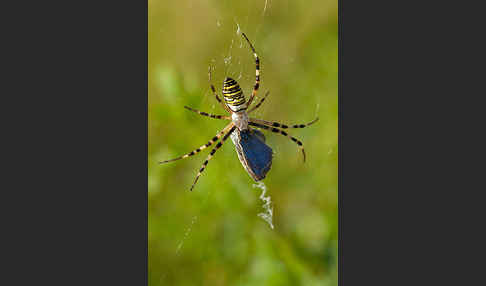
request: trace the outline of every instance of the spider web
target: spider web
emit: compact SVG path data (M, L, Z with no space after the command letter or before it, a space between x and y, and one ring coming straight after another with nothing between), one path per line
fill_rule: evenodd
M218 14L214 20L215 26L214 33L220 33L225 40L219 44L223 47L223 54L212 58L209 64L213 71L212 80L213 84L217 87L224 77L231 77L238 81L247 97L251 92L255 79L255 62L251 50L241 34L243 32L247 35L254 46L257 47L257 52L261 58L263 48L259 44L259 38L267 15L271 7L271 1L267 0L261 1L248 1L243 9L233 8L235 4L233 1L225 0L222 5L224 11L232 11L235 13L224 13ZM241 10L246 10L245 15L241 14ZM209 92L205 95L212 97L212 93ZM213 107L215 106L213 101Z
M241 9L231 8L236 4L229 0L225 0L222 5L224 11L231 11L234 13L219 13L213 20L214 24L212 33L221 33L224 41L218 44L223 47L223 52L209 59L208 65L208 69L211 73L211 82L219 92L218 86L224 77L231 77L239 82L247 98L253 87L255 80L255 60L248 44L241 35L242 31L247 35L252 43L256 48L261 59L262 49L259 44L259 38L267 15L271 8L271 0L257 1L251 1L247 2L245 9ZM273 207L270 195L266 195L268 191L266 186L262 181L257 184L253 184L253 188L257 188L261 190L260 200L262 201L262 207L264 211L255 215L261 218L273 229ZM183 250L185 242L189 239L192 232L198 221L198 215L194 215L185 229L183 236L177 244L176 253L178 257ZM221 109L215 101L214 96L208 87L202 100L202 104L209 105L215 113L221 113ZM205 208L211 193L210 191L203 200L201 207ZM234 148L228 139L224 146L234 152ZM255 105L262 96L262 89L260 89L258 95L254 100ZM234 162L231 163L227 161L227 168L234 168ZM263 105L255 114L259 114L265 109ZM242 10L247 10L244 15L237 13ZM230 178L221 178L229 183ZM192 6L190 0L188 6ZM244 172L243 167L240 171Z
M158 150L151 156L158 159L172 158L168 152L173 152L174 157L182 154L174 153L174 144L163 144L176 128L168 128L166 123L178 116L181 105L186 104L210 113L223 114L223 110L216 100L207 83L207 70L211 69L211 81L220 96L223 79L227 76L237 80L248 100L255 82L255 60L248 44L240 33L245 32L260 58L262 79L258 93L253 102L253 106L257 104L266 92L271 91L268 99L251 116L286 123L300 123L301 118L290 113L295 98L308 103L309 96L313 96L311 103L317 104L314 110L305 109L310 113L319 114L321 100L317 94L321 90L312 91L293 97L296 92L293 86L301 86L307 82L294 74L307 68L299 59L299 55L296 51L306 38L294 38L306 23L292 21L295 11L288 7L295 7L284 1L256 0L243 2L227 0L199 1L189 0L166 2L150 0L156 8L148 11L154 15L150 19L165 19L166 25L149 25L149 50L154 56L148 59L157 80L153 84L152 101L174 107L172 115L162 108L153 124L153 134L160 130L152 150ZM251 199L250 220L256 222L266 235L278 235L272 230L276 227L285 232L287 219L277 226L273 222L274 202L269 193L278 190L273 187L271 174L267 177L268 186L263 182L254 183L238 161L233 144L228 139L203 175L207 188L197 189L193 192L186 191L207 153L180 163L170 175L170 179L164 180L165 170L158 168L149 169L149 190L153 189L154 203L149 210L153 215L154 227L148 229L154 233L149 243L149 277L154 285L169 285L172 278L191 272L183 265L199 258L191 252L207 234L214 235L214 225L224 228L237 220L211 222L214 216L204 214L214 202L227 194L211 188L223 185L232 186L242 199ZM205 123L196 128L196 123L185 129L181 128L177 138L186 138L192 134L203 140L207 134L218 131L210 125L221 126L225 123L200 119ZM270 133L265 133L268 145L272 147L275 158L285 156L293 143ZM277 201L275 209L282 217L284 213L285 201ZM225 176L214 177L217 172L209 170L213 168L233 171ZM226 208L225 212L234 212L235 218L240 218L243 213L234 209ZM180 178L189 178L176 189L174 183ZM306 114L302 123L312 120L312 114ZM329 155L338 152L329 147L324 150ZM322 110L328 111L328 104L325 99L322 103ZM176 197L177 201L167 200L161 204L162 199ZM186 120L182 126L186 127L187 119L180 115L180 119ZM197 128L208 128L196 134ZM286 102L279 109L279 100ZM303 113L297 106L295 113ZM297 161L301 154L296 149ZM229 205L218 205L223 209Z
M263 6L259 3L253 1L248 3L248 11L245 17L240 17L237 15L232 15L228 14L217 20L216 25L221 28L222 22L227 23L230 36L226 48L227 52L223 58L224 73L224 77L231 77L238 81L247 95L247 99L253 88L255 77L255 61L249 46L242 36L242 31L249 37L251 42L256 48L261 60L262 49L258 43L258 38L263 25L267 11L270 7L268 0L265 0ZM264 212L256 214L269 224L273 230L273 208L270 195L265 196L268 187L261 181L257 184L253 184L253 188L258 188L262 190L260 197L263 203ZM260 89L258 94L254 101L254 106L262 96L262 90ZM225 0L225 5L231 5L231 2ZM260 107L256 114L264 109ZM252 20L249 19L252 13ZM213 59L213 63L218 61Z

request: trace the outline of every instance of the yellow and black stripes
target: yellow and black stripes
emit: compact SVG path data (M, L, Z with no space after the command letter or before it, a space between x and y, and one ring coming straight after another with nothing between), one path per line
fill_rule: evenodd
M246 33L242 33L243 37L245 38L249 45L252 51L255 58L256 68L256 79L254 87L251 95L248 101L247 107L248 105L248 108L251 104L253 100L256 95L259 88L260 80L260 63L259 58L253 46L245 34Z
M194 109L187 106L185 106L183 107L189 110L197 113L204 116L210 117L215 119L230 120L231 120L231 117L228 116L218 115L211 114Z
M248 111L247 112L247 113L251 113L252 112L261 106L261 105L265 100L269 93L269 91L267 91L264 96L260 101L258 104Z
M245 106L246 101L242 91L239 85L234 79L228 77L224 80L223 85L223 91L222 91L225 102L226 102L234 112L246 109L246 104Z
M199 178L216 151L217 151L231 134L235 129L236 127L231 123L222 131L225 131L228 127L232 127L231 128L224 136L220 142L213 148L208 156L204 162L197 175L190 189L191 192L193 188L197 182Z
M167 163L170 162L186 158L194 155L205 149L213 144L217 141L218 141L221 136L226 132L228 128L231 124L227 126L224 129L218 133L207 143L192 151L191 152L179 157L172 159L164 161L159 162L159 164Z
M251 121L269 126L274 127L285 129L290 128L304 128L318 121L319 118L317 116L317 118L310 122L306 124L284 125L286 124L284 124L276 122L271 122L255 118L250 118L250 122Z
M268 130L269 130L275 133L279 133L289 138L297 144L301 150L303 155L303 159L305 163L306 157L306 156L302 142L295 138L291 136L287 133L277 128L272 127L257 123L251 121L247 124Z

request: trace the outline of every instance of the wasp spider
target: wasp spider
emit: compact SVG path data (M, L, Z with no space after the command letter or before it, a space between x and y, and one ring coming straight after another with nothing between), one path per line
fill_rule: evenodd
M217 115L211 114L204 112L185 106L185 108L201 115L217 119L227 120L232 121L205 144L187 154L181 156L173 159L160 162L161 164L174 161L192 156L212 145L218 142L207 157L200 168L190 189L192 191L199 178L216 151L217 151L230 136L234 144L240 161L245 169L252 178L256 181L262 180L270 169L272 161L273 153L272 149L264 143L266 137L259 131L248 126L252 126L280 134L287 137L298 145L303 155L304 163L305 161L305 152L302 142L291 136L282 129L295 128L303 128L316 122L318 118L307 124L288 125L275 122L271 122L247 116L261 106L268 94L268 91L256 106L249 109L257 93L260 83L260 63L259 58L253 46L244 33L242 33L255 57L256 67L256 80L251 94L247 102L244 96L243 92L238 83L233 79L229 77L225 78L222 91L224 102L221 100L212 84L210 84L211 89L216 99L231 116Z

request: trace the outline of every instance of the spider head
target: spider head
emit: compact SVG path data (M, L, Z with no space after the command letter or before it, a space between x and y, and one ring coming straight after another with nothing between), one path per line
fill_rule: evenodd
M232 110L236 112L242 110L246 108L246 100L240 87L238 83L233 79L229 77L226 77L223 83L223 88L222 92L224 99L226 103L230 108Z

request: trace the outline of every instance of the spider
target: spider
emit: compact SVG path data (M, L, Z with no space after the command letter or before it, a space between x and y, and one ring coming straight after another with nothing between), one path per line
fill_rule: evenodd
M303 128L316 122L318 118L306 124L287 125L276 122L271 122L251 117L247 115L259 108L269 94L268 90L257 105L248 110L257 94L260 83L260 63L259 58L253 46L245 34L244 32L242 35L248 43L251 50L255 58L256 68L256 80L250 97L247 103L239 84L233 79L227 76L223 83L222 91L224 102L220 99L214 87L210 82L211 89L216 99L231 116L217 115L211 114L197 110L187 106L185 108L198 114L216 119L227 120L232 121L205 144L187 154L181 156L170 160L159 162L161 164L183 159L194 155L205 149L215 143L222 137L222 138L211 151L202 165L190 189L192 191L199 178L209 162L216 152L230 136L235 146L240 161L247 172L256 182L264 179L271 166L273 154L272 149L265 144L265 136L259 131L248 126L253 126L286 136L297 144L303 155L304 163L306 156L302 142L291 136L286 132L280 129L297 128ZM209 77L211 82L211 73L209 70Z

